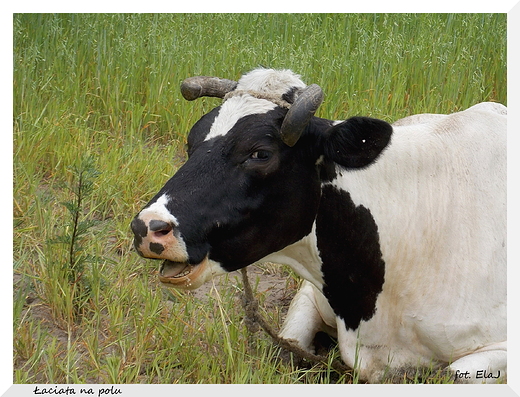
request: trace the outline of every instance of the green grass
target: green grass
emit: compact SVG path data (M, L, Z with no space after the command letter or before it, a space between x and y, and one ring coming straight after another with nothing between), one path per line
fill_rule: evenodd
M506 104L506 14L332 14L204 14L75 14L16 14L13 20L14 54L13 126L14 301L13 310L14 383L304 383L353 382L353 376L333 374L327 365L299 368L277 360L278 351L263 333L248 334L239 302L241 285L234 275L205 301L185 293L163 289L156 280L156 262L143 260L133 250L129 221L184 161L186 136L191 124L220 101L209 97L193 102L183 101L178 86L185 77L202 74L234 79L257 66L289 68L300 74L307 83L319 83L327 96L317 115L339 120L354 115L367 115L391 121L412 114L426 112L450 113L489 99ZM69 168L88 155L95 159L93 167L100 172L81 210L83 218L97 222L84 236L81 250L95 260L86 263L84 271L91 281L81 317L69 316L75 286L61 269L67 261L67 248L51 241L70 232L70 215L63 203L74 199L69 187L75 182ZM283 314L280 310L265 309L274 324L281 325ZM277 271L292 277L284 268Z

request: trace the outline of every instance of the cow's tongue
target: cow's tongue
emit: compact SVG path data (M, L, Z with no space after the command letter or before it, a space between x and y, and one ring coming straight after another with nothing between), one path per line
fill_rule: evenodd
M174 262L166 260L161 264L160 274L162 277L169 278L177 278L182 277L188 275L191 271L191 265L187 263L183 262Z

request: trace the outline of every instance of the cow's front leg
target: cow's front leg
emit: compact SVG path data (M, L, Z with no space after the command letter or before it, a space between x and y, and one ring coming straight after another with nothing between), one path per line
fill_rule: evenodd
M336 331L331 324L335 324L335 317L326 299L323 295L314 285L305 280L292 301L285 320L279 335L280 337L297 343L300 348L310 353L315 353L315 348L313 342L317 332L322 331L332 336L336 337Z
M501 342L478 350L455 361L448 367L456 383L506 383L507 361L507 342Z

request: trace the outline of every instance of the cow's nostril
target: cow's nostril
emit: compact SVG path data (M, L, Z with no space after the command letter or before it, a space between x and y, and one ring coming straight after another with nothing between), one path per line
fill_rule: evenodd
M157 237L162 237L170 233L171 229L169 230L162 230L154 232L154 235Z
M149 223L149 227L150 231L155 232L154 235L159 237L167 234L171 231L173 230L173 225L170 223L164 221L158 220L151 220Z

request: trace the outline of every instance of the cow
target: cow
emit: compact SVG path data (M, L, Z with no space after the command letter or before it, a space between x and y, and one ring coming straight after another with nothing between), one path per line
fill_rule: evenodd
M180 89L187 101L206 96L223 98L222 104L201 117L192 127L188 137L188 159L131 222L136 251L145 258L161 259L159 281L174 288L194 289L214 277L263 261L289 265L304 281L291 303L279 335L312 353L314 335L323 330L336 338L343 362L357 371L360 379L372 383L387 382L413 369L436 368L461 383L506 382L506 106L488 101L449 115L424 114L407 117L392 124L373 118L356 116L340 122L314 116L325 95L317 84L306 85L298 75L289 70L257 68L235 80L198 76L184 80Z

